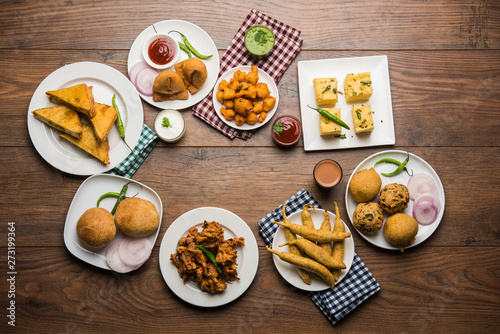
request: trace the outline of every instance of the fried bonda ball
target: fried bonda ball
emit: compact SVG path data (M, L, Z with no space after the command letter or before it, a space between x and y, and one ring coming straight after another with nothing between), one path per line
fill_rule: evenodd
M260 113L258 118L258 122L261 123L263 123L267 116L267 112L264 112L264 111Z
M224 102L223 103L226 109L233 109L234 107L234 100L224 100Z
M245 79L246 73L240 70L238 70L233 74L233 78L238 81L241 82L245 81Z
M267 84L262 82L256 84L257 95L257 99L262 100L270 96L270 91Z
M255 102L254 102L252 110L255 114L260 114L263 110L263 106L262 102L258 101L257 101Z
M222 96L223 100L229 100L235 98L236 93L235 90L232 89L228 87L223 90L223 94Z
M216 92L216 96L217 102L218 100L221 104L225 104L225 101L223 97L224 92L221 90L220 90Z
M227 80L224 79L219 83L218 88L221 92L222 91L227 87L228 87L229 83Z

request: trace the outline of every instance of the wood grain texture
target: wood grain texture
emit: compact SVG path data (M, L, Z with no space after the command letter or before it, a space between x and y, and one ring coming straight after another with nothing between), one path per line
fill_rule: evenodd
M206 332L211 333L313 333L337 331L352 333L496 333L500 325L500 263L500 209L498 203L500 184L500 97L500 4L495 0L381 1L294 1L250 1L236 4L230 1L145 1L22 0L2 1L0 15L0 144L0 278L0 333L70 333L121 332L174 333ZM270 123L255 132L251 140L231 140L191 114L190 107L182 111L188 125L184 139L176 144L158 143L133 178L155 189L164 205L161 230L149 262L132 274L118 274L92 267L72 255L65 247L63 236L66 215L74 195L86 177L69 175L53 168L36 152L27 129L28 108L33 92L47 75L65 64L83 61L104 63L127 75L127 53L137 35L152 23L169 19L187 20L203 28L212 37L221 56L252 7L301 30L302 49L278 84L280 99L278 114L300 115L297 63L304 60L381 55L388 55L396 140L396 145L333 151L304 152L302 139L294 148L281 149L272 142ZM305 293L290 286L278 273L259 233L258 221L301 189L308 190L323 207L333 212L335 200L339 205L341 218L350 226L357 252L382 288L333 327ZM345 204L346 183L358 164L373 153L388 149L407 150L423 158L435 169L445 188L446 207L439 229L423 243L402 253L379 249L365 241L350 224ZM177 217L192 209L206 206L222 207L237 214L249 225L259 245L259 268L250 289L229 305L208 309L193 306L179 299L167 286L158 267L161 237ZM16 222L16 329L7 325L6 308L9 302L7 222ZM325 158L333 158L343 166L344 176L340 185L328 191L317 188L312 179L313 165ZM143 102L145 124L152 126L158 109Z

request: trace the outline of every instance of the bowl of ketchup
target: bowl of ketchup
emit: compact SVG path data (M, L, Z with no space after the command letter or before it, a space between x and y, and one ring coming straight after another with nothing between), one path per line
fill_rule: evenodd
M282 115L276 119L273 125L272 130L272 137L275 142L279 145L285 147L293 146L299 141L302 131L301 123L296 117L289 115Z
M178 58L180 53L180 49L178 43L171 35L158 33L153 35L148 38L144 44L143 51L143 56L146 62L152 67L158 69L166 69L174 65Z

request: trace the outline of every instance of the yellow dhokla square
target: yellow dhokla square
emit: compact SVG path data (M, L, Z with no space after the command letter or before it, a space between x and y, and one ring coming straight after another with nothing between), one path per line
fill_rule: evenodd
M337 78L314 78L313 80L315 92L315 96L316 102L318 106L334 106L338 102L337 87Z
M341 133L341 126L336 123L328 118L320 114L319 116L320 124L320 134L321 136L332 135L340 135ZM322 108L340 119L341 117L341 109L339 108Z
M344 93L346 102L355 102L368 101L372 94L373 90L370 72L363 72L365 73L351 74L347 75L344 81Z
M352 105L352 114L355 133L371 132L374 128L371 106L368 104L364 104L360 105Z

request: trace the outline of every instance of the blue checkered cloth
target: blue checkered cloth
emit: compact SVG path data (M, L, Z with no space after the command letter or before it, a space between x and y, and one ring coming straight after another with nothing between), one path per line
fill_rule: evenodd
M368 298L380 290L380 286L358 255L355 252L353 263L349 272L340 283L335 286L335 288L317 292L309 292L308 295L327 318L334 325L347 314ZM283 205L287 205L287 216L301 210L305 204L310 204L317 208L321 208L317 201L306 190L302 189L288 200L268 214L263 219L259 221L260 233L266 244L271 247L274 236L279 226L272 221L283 221L282 210Z
M134 148L132 153L124 159L121 163L111 170L106 173L111 174L122 176L129 178L135 173L149 154L157 142L159 137L144 123L141 135L137 144Z

